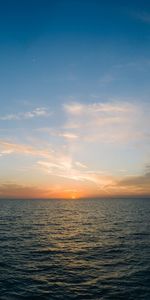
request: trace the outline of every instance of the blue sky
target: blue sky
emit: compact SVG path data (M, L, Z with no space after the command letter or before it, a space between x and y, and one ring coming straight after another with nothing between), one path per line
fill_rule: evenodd
M150 105L149 101L150 89L150 5L149 1L78 1L33 1L1 1L0 8L0 79L0 161L2 173L0 177L0 196L24 196L24 189L30 192L25 196L38 196L48 197L62 195L67 197L84 196L86 187L90 185L87 195L116 194L119 188L119 194L149 194L149 129ZM136 186L140 177L141 185ZM55 195L54 190L59 190Z

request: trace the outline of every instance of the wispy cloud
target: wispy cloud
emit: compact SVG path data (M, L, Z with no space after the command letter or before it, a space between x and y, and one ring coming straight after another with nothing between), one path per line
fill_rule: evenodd
M0 150L1 155L12 155L16 154L27 155L30 157L35 157L34 161L33 166L39 172L43 172L49 176L61 178L67 181L66 186L74 187L76 182L80 184L80 188L86 184L86 187L83 195L93 193L93 195L106 195L104 196L113 195L139 195L141 194L146 195L150 195L150 169L148 165L144 173L140 175L128 176L125 174L120 175L119 174L120 178L115 177L114 175L100 170L101 171L90 170L88 166L83 163L72 158L72 156L68 154L52 150L53 149L40 149L28 145L14 144L9 142L1 141L0 144ZM57 195L56 190L58 189L54 189L52 185L45 189L36 187L17 184L11 183L5 183L0 185L0 196L9 197L19 197L20 195L24 195L24 197L49 197ZM60 194L64 187L60 186L58 190ZM30 168L32 167L30 161ZM90 185L93 185L92 189Z
M65 178L69 180L81 181L85 181L94 183L98 186L104 187L106 185L110 182L110 177L98 172L90 171L87 166L83 163L79 161L74 160L71 155L64 153L52 150L38 149L28 145L14 144L9 142L9 143L4 141L0 141L0 152L1 156L6 155L18 154L31 156L36 157L37 161L36 163L39 168L43 171L54 176Z
M85 190L90 191L95 195L104 194L116 195L127 194L138 194L144 192L145 186L145 194L149 192L150 177L148 167L144 174L127 177L128 173L116 173L113 165L110 169L107 163L107 157L111 150L110 143L113 143L113 154L112 159L117 159L118 148L124 156L124 143L128 143L127 149L131 149L130 147L133 143L138 141L141 148L146 146L146 142L149 146L150 109L149 104L142 106L136 102L118 101L112 101L106 102L97 102L85 104L79 102L67 103L62 107L65 114L65 122L61 127L49 128L41 128L42 138L37 140L36 139L30 140L30 144L16 143L11 139L7 140L3 139L0 140L0 159L3 160L7 156L13 156L15 159L19 157L19 161L29 158L29 164L25 165L20 163L19 169L30 166L33 172L37 172L37 177L43 174L46 178L50 178L56 182L65 182L65 187L67 190L67 186L72 189L78 184L80 187L85 186ZM45 133L48 137L48 141L44 141L43 136ZM122 166L117 166L117 168L127 168L123 161ZM37 116L43 114L39 110L36 112ZM60 191L65 188L62 185ZM145 152L142 150L143 157ZM89 152L91 148L93 152ZM102 161L105 160L105 165Z
M63 138L65 140L72 141L78 139L78 135L73 132L72 130L68 131L61 129L63 128L58 128L58 129L46 127L41 127L43 128L38 128L34 130L37 132L41 132L49 134L51 136L53 136L59 138Z
M103 102L97 103L87 104L83 104L76 102L72 102L74 103L65 104L64 107L66 112L71 114L74 115L86 114L97 113L109 113L128 112L133 111L134 107L135 109L134 105L131 104L126 102L119 102L121 103L115 102L111 102L101 103Z
M0 140L0 153L1 157L2 155L19 154L35 156L46 157L50 157L52 152L52 150L48 149L38 149L35 147L29 145L19 144L3 140Z
M78 135L70 132L61 132L63 133L58 133L58 136L62 137L68 140L74 140L78 139Z
M67 121L65 125L65 129L73 130L75 135L77 135L83 141L88 141L95 142L93 141L108 142L125 142L137 140L141 140L148 135L149 121L149 106L144 108L137 104L124 101L117 102L111 101L112 102L101 103L103 102L89 104L75 103L69 103L64 105L64 108L67 115Z
M72 103L64 104L64 108L66 112L71 114L74 115L80 115L84 110L84 105L77 102Z
M39 161L37 162L38 164L42 169L44 171L55 176L61 177L66 179L69 181L83 182L92 183L95 185L95 190L103 189L106 193L105 188L106 186L114 184L114 180L112 176L105 174L100 173L102 172L90 171L88 170L87 166L84 165L79 162L73 161L73 160L69 158L59 157L59 161L58 159L55 163L48 161Z
M24 120L28 119L39 118L47 117L51 115L52 114L47 108L43 107L38 107L34 109L35 110L25 112L21 112L14 114L15 113L9 114L7 114L3 116L0 116L0 120L5 121L20 120L24 119Z

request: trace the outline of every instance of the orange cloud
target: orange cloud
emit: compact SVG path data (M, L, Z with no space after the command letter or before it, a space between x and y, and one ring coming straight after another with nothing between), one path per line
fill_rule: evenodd
M36 198L46 198L49 196L50 192L46 191L45 193L45 190L36 186L28 186L15 183L4 183L0 185L0 198Z

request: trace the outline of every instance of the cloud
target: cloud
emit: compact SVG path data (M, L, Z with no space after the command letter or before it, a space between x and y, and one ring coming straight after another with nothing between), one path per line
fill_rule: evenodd
M140 175L127 176L127 177L122 179L119 183L120 186L133 187L135 187L137 189L143 189L148 188L150 193L150 168L149 170L145 170L144 174Z
M78 139L78 135L76 134L72 131L64 131L60 128L56 129L48 127L44 127L40 128L36 128L35 131L38 132L42 132L47 133L51 136L54 136L60 138L64 138L66 140L74 140Z
M84 109L84 105L79 103L73 103L69 104L64 104L64 108L66 112L71 114L74 115L81 115L79 114L83 113Z
M114 176L112 176L112 181L109 182L107 186L106 184L104 187L106 192L111 196L120 196L118 197L125 196L146 196L150 197L150 170L149 166L148 166L143 173L135 175L125 175L120 177L122 178L118 178Z
M130 103L126 101L113 101L109 102L100 102L89 104L75 103L69 103L64 105L64 109L67 115L67 121L64 127L68 130L73 130L74 134L81 138L80 140L89 142L114 143L119 142L124 143L136 141L148 138L149 133L148 130L149 126L150 112L149 105L143 107L139 104L136 104L133 102Z
M83 196L89 194L97 196L102 195L106 196L121 195L150 195L150 168L148 164L144 173L140 175L135 176L127 176L125 175L118 178L113 175L106 172L91 170L83 163L72 158L72 156L61 151L55 151L51 149L38 149L29 145L25 145L10 143L4 141L0 141L1 155L9 155L18 154L32 156L37 159L35 163L35 159L33 167L36 168L36 172L43 172L53 178L57 177L61 178L66 181L65 186L73 189L78 182L80 189L84 186L84 190L82 193ZM59 194L61 194L64 189L63 185L59 187L59 191L53 187L53 185L49 184L49 188L41 188L30 186L22 185L11 183L5 183L0 185L0 197L5 197L9 198L22 197L34 198L39 197L54 197ZM30 163L30 167L32 167L31 162Z
M88 167L84 164L77 161L76 163L75 161L76 166L82 168L86 168Z
M0 154L1 156L17 154L26 155L32 156L37 158L37 165L41 167L40 168L48 173L53 175L70 179L82 181L85 180L91 181L96 183L97 181L96 177L92 176L94 175L87 172L82 171L87 168L87 166L81 162L73 160L71 156L71 155L57 151L55 151L52 149L38 149L29 145L16 144L9 142L1 140L0 141ZM39 158L45 159L43 160L39 160Z
M68 140L76 140L78 137L79 136L73 133L67 132L63 132L65 133L59 133L58 136L62 137Z
M37 163L42 169L44 171L55 176L64 178L70 181L84 182L88 183L92 183L95 185L95 189L103 189L103 191L108 192L104 190L106 186L114 184L114 180L112 176L105 174L101 174L101 172L91 171L88 170L87 166L84 165L79 162L74 161L68 157L64 158L65 157L59 157L58 161L53 162L47 161L38 161Z
M111 102L101 103L103 102L88 104L82 104L78 102L74 102L72 103L64 104L64 108L67 113L74 115L86 114L97 113L108 113L108 114L112 113L125 112L129 112L134 110L132 109L135 109L134 105L130 104L132 103L124 102Z
M47 117L51 115L51 113L47 108L43 107L38 107L34 109L34 110L26 112L20 112L16 114L9 114L2 116L0 116L0 120L5 121L20 120L25 119L23 120L37 118Z
M52 190L50 189L45 190L44 188L40 188L37 186L28 185L22 184L18 184L13 182L9 182L7 183L1 183L0 186L0 198L7 198L14 199L19 198L23 199L32 198L45 198L50 197L53 192L53 188Z
M13 143L8 141L2 140L0 140L0 153L1 157L2 155L19 154L35 156L50 157L52 154L52 150L48 149L49 150L43 149L38 149L35 147L28 145Z
M48 174L52 174L51 175L69 179L69 180L82 181L86 181L91 182L97 184L99 187L109 183L111 179L97 172L93 172L89 171L87 166L81 162L74 160L71 155L50 149L46 150L47 149L38 149L34 147L28 145L16 144L0 140L0 155L8 155L17 154L33 156L37 158L37 165L42 170ZM38 158L43 158L39 160Z
M1 160L7 156L18 156L20 161L21 156L28 156L30 167L33 168L33 173L37 170L37 177L41 176L42 172L53 181L66 183L66 190L68 183L71 189L78 184L89 192L91 188L92 193L97 195L104 194L113 195L149 193L149 184L150 172L147 166L145 173L140 175L127 177L126 174L118 174L115 169L115 163L109 168L110 161L116 160L116 168L126 168L126 162L131 161L129 149L134 160L134 155L130 146L132 145L140 147L140 153L144 156L147 151L143 150L147 145L149 148L150 104L140 104L136 102L120 101L112 101L106 102L97 102L86 104L78 102L68 103L64 104L63 109L65 113L65 122L61 127L47 128L41 128L42 139L36 140L36 146L34 138L31 145L16 143L11 140L0 139L0 152ZM125 156L125 164L122 157L122 165L118 164L118 154L120 150L120 154L126 155ZM45 134L48 134L48 142L54 141L53 146L49 146L49 142L44 143ZM41 116L45 113L38 109L33 115ZM124 147L122 147L124 143L128 143L127 154L124 153ZM113 148L111 148L110 143L113 143ZM108 173L103 170L111 170ZM29 113L25 116L30 118ZM21 164L20 168L25 166ZM110 152L110 160L108 156Z

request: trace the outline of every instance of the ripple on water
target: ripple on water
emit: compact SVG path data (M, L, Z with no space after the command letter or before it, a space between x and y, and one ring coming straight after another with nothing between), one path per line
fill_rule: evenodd
M55 200L51 201L14 200L12 201L0 200L0 285L0 300L25 299L38 299L42 300L68 299L83 300L88 299L93 300L103 299L146 300L150 300L150 290L149 286L150 278L150 209L149 200L139 199L128 199L98 200L91 199L82 201L59 201Z

